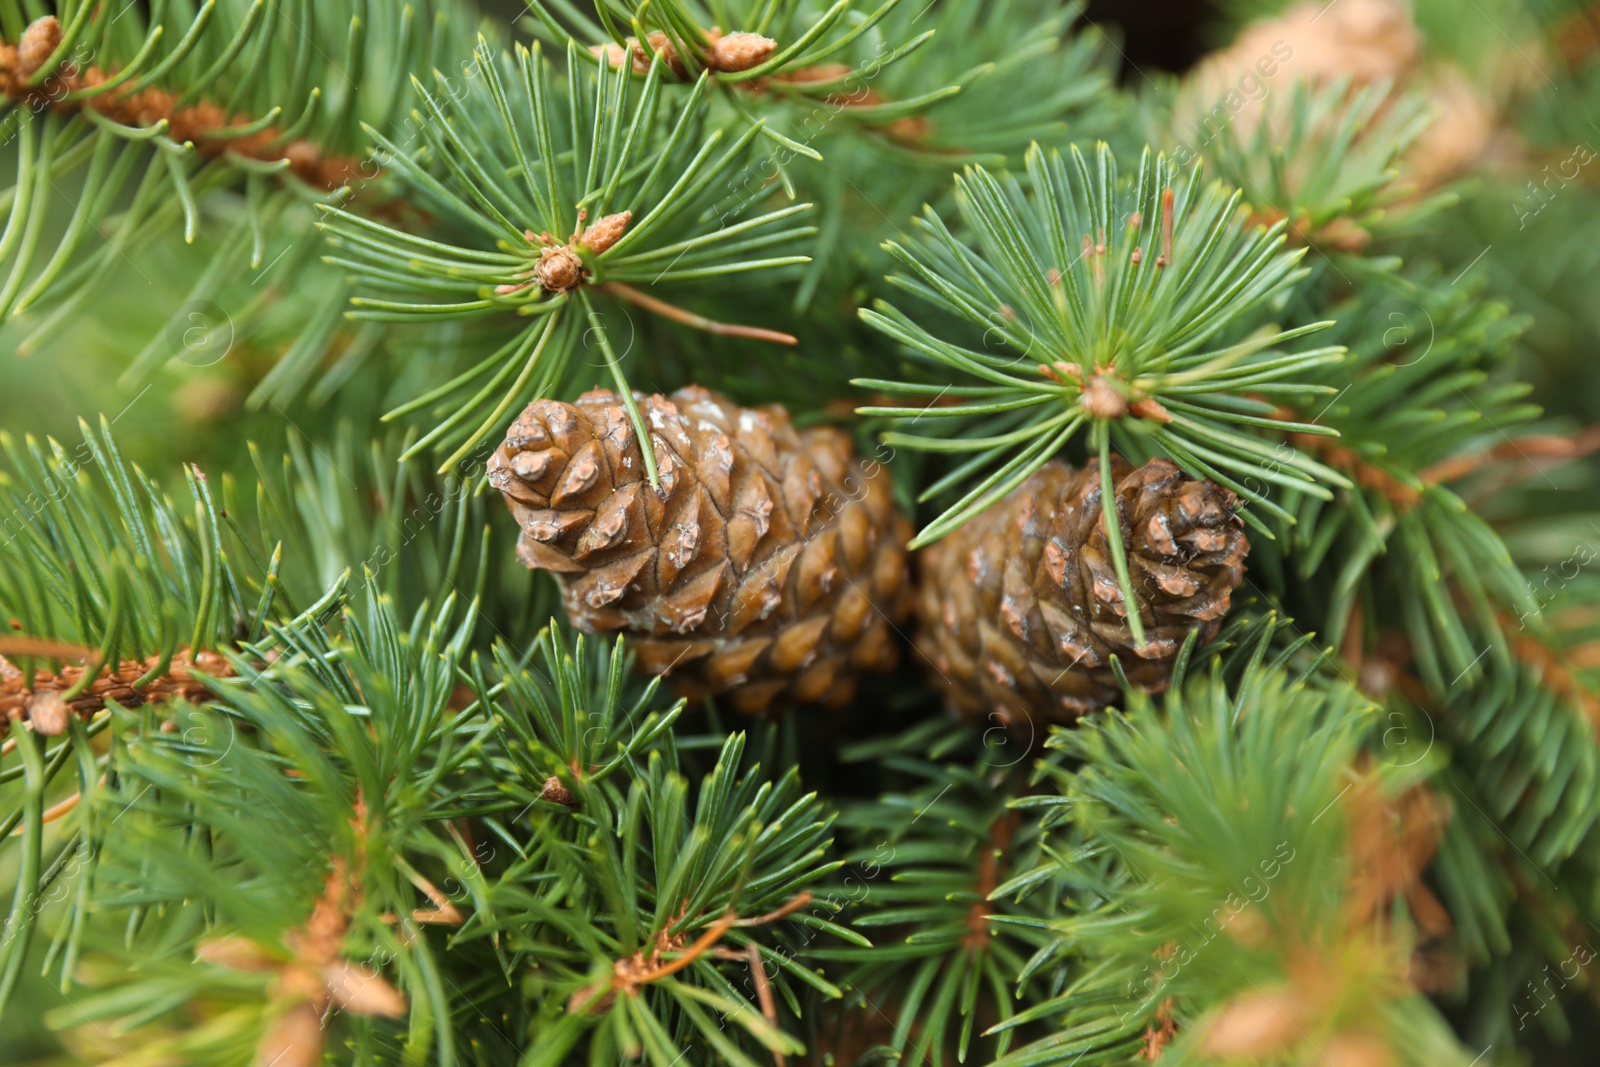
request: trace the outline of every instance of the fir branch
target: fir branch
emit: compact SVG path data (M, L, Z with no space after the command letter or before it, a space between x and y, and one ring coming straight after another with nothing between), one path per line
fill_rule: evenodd
M10 97L16 107L36 112L49 108L57 115L87 110L131 131L146 131L179 149L188 143L204 158L229 155L268 164L280 164L305 183L331 192L345 186L360 173L361 162L353 157L326 154L320 146L305 138L286 140L282 128L242 114L229 115L216 103L179 105L183 95L152 87L136 91L120 76L116 88L101 88L114 79L111 73L91 63L80 68L71 60L59 65L40 82L35 79L44 64L37 53L51 54L61 45L61 29L56 17L46 15L30 24L18 45L0 44L0 93Z
M1402 617L1422 677L1437 695L1468 676L1488 644L1505 658L1495 610L1521 610L1528 600L1526 584L1501 539L1453 490L1447 481L1470 474L1484 448L1497 448L1524 432L1539 410L1523 400L1528 388L1508 375L1513 342L1525 325L1502 305L1478 299L1474 287L1440 287L1435 271L1376 283L1331 310L1340 318L1334 333L1352 353L1338 373L1319 376L1340 391L1330 403L1282 406L1271 413L1302 425L1308 418L1340 429L1337 440L1291 432L1289 443L1347 474L1355 487L1332 502L1293 492L1284 501L1296 525L1280 528L1286 539L1257 549L1275 553L1289 550L1285 571L1320 590L1301 614L1337 645L1369 639L1350 625L1358 617ZM1252 491L1266 488L1260 474L1245 479Z
M419 1026L418 1048L432 1047L440 1062L453 1062L452 1009L436 986L437 963L418 923L436 922L456 908L419 869L441 869L455 879L477 880L474 859L440 814L448 800L437 784L451 777L483 740L484 724L475 717L453 718L449 707L471 626L458 623L451 602L402 629L389 602L377 597L363 619L347 612L337 634L329 636L314 619L271 628L278 654L265 658L259 645L228 656L237 680L215 685L209 709L180 711L177 730L165 731L149 713L120 712L114 784L73 813L71 847L87 851L75 877L82 888L61 929L73 931L64 957L51 950L65 990L75 980L80 943L101 957L118 951L88 914L114 914L131 947L141 946L156 980L113 989L94 980L62 1022L77 1027L112 1018L146 1026L147 1048L201 1056L206 1045L162 1034L162 1020L188 1000L220 994L234 1003L218 1030L269 1059L290 1050L299 1058L323 1048L322 1014L336 1003L347 1026L370 1037L378 1020L409 1015ZM385 677L391 668L404 673L397 686ZM433 908L417 907L419 888ZM179 966L201 979L180 979Z
M1289 330L1267 329L1229 344L1218 335L1254 307L1285 291L1304 274L1295 267L1303 253L1282 253L1282 224L1267 231L1247 228L1234 217L1240 197L1216 185L1200 190L1197 173L1177 192L1172 164L1145 151L1134 185L1119 182L1110 150L1102 144L1090 159L1073 148L1070 160L1035 149L1027 160L1031 197L1016 179L970 167L956 182L964 220L973 233L970 242L957 238L933 212L921 219L922 239L912 246L886 245L914 274L890 279L902 288L984 332L977 348L945 340L886 303L861 315L923 362L942 365L995 387L981 402L950 406L863 408L863 415L960 419L958 433L933 439L894 431L884 440L913 448L972 453L959 482L988 467L990 473L920 532L914 544L928 543L976 514L1030 475L1084 425L1104 426L1122 452L1169 455L1196 477L1210 477L1243 494L1240 478L1255 472L1274 452L1246 429L1261 422L1239 418L1240 398L1249 392L1307 396L1333 391L1307 380L1314 369L1339 359L1343 349L1331 347L1287 354L1278 346L1330 325L1323 321ZM1323 499L1348 480L1325 465L1290 449L1268 477ZM921 392L920 383L865 380L860 385L892 391ZM1261 510L1285 517L1282 507L1261 498ZM1267 525L1246 510L1245 519L1271 535Z
M747 1063L746 1040L775 1054L797 1055L803 1046L767 1019L754 975L742 989L718 963L762 953L765 986L794 1004L790 986L796 980L838 997L838 989L795 961L795 939L787 934L763 944L753 930L794 923L830 930L827 905L801 912L812 899L807 889L839 866L824 860L829 822L814 795L800 795L794 771L769 782L751 770L736 778L745 745L738 733L722 744L716 767L692 795L684 778L669 770L661 750L639 763L628 759L606 780L581 772L569 780L577 803L535 815L532 838L516 841L517 857L489 892L493 919L467 928L463 936L508 938L509 967L524 959L543 961L536 983L546 1006L541 1040L530 1062L553 1065L586 1046L592 1055L649 1056L652 1063L667 1063L693 1043L709 1049L720 1062ZM735 951L708 951L727 939ZM736 1025L726 1031L707 1010Z
M1105 863L1058 861L1056 865L1087 903L1079 913L1055 921L1059 950L1083 953L1092 965L1035 1015L1056 1012L1063 1030L997 1061L1003 1064L1069 1063L1079 1055L1131 1055L1150 1040L1147 1023L1164 1032L1162 1057L1299 1056L1304 1049L1382 1048L1399 1063L1466 1062L1470 1059L1425 1000L1407 988L1405 973L1406 928L1390 919L1389 903L1417 887L1417 857L1428 855L1426 825L1395 839L1361 830L1404 781L1352 770L1371 712L1359 695L1337 683L1296 685L1277 667L1252 670L1234 688L1202 675L1169 695L1162 718L1146 700L1133 699L1129 713L1057 733L1050 742L1083 762L1079 769L1047 764L1043 770L1066 794L1046 807L1045 825L1068 824L1103 850ZM1400 852L1380 862L1363 850L1392 848ZM1286 764L1283 750L1304 755Z
M986 1026L1004 1021L1055 993L1054 979L1038 973L1030 959L1049 941L1047 922L1059 913L1062 883L1052 872L1032 876L1042 857L1036 822L1006 807L1022 791L1023 765L999 766L990 760L955 762L949 758L983 747L979 729L931 722L891 738L857 744L845 753L847 760L909 777L907 788L844 807L840 824L856 847L844 857L854 871L839 894L852 901L853 926L870 932L885 931L874 946L819 950L813 956L847 962L852 1010L885 1014L889 1025L884 1043L895 1055L933 1064L969 1060L979 1050L1003 1057L1017 1035L1004 1032L991 1044L979 1038Z
M395 70L366 70L368 51L423 60L454 45L461 21L446 15L455 5L440 5L438 26L409 7L367 18L367 5L346 0L287 8L262 0L226 5L213 1L182 10L111 9L82 3L22 25L20 8L5 17L4 31L12 43L0 49L0 132L18 148L16 181L0 198L0 261L10 278L0 289L0 318L49 308L24 346L37 346L104 288L141 248L180 226L187 242L196 241L211 206L207 193L243 194L245 242L224 241L210 273L224 274L241 258L260 270L268 219L288 205L303 213L305 200L337 199L349 180L375 176L357 121L390 130L402 116Z
M1508 656L1489 659L1484 686L1457 686L1438 696L1407 672L1412 667L1409 643L1389 637L1379 642L1378 654L1359 666L1396 708L1394 718L1399 730L1385 746L1396 762L1408 763L1436 740L1453 745L1458 774L1472 791L1478 808L1540 868L1555 868L1575 855L1600 816L1600 757L1593 740L1600 727L1600 692L1591 663L1597 628L1581 608L1594 583L1582 579L1542 606L1551 610L1519 619L1501 611L1496 623L1507 638ZM1465 876L1455 888L1460 906L1451 911L1480 911L1480 896Z
M1348 76L1319 83L1299 79L1285 91L1268 94L1255 109L1236 117L1203 111L1216 103L1194 95L1210 86L1203 83L1180 92L1157 134L1165 141L1194 131L1199 155L1217 177L1243 191L1254 220L1266 226L1287 219L1290 241L1318 249L1321 256L1335 256L1335 269L1360 270L1363 261L1351 255L1366 252L1373 241L1416 229L1420 222L1451 202L1451 197L1418 190L1404 179L1401 159L1431 121L1424 102L1417 93L1394 91L1387 85L1353 86ZM1194 154L1186 144L1180 152Z
M429 118L417 147L401 146L373 131L389 166L440 219L436 238L409 233L331 208L323 224L339 254L331 257L358 285L391 295L355 297L352 318L420 322L492 316L532 318L496 354L427 399L439 405L445 421L431 441L437 450L455 446L446 468L495 431L513 408L563 389L571 379L579 338L597 345L623 396L631 396L605 319L592 308L587 293L612 293L640 306L635 285L691 281L804 263L805 256L750 256L811 233L811 229L773 229L805 204L747 217L743 200L716 195L714 182L746 156L754 127L719 153L720 129L703 135L705 78L663 118L662 64L655 62L641 84L568 46L562 82L538 47L505 55L480 39L474 83L464 93L444 96L416 83ZM777 331L721 325L648 296L646 307L693 326L784 342L794 339ZM642 441L650 438L637 413L631 412Z
M259 1063L314 1062L321 1058L325 1043L323 1017L332 1005L355 1016L400 1017L407 1013L407 1000L380 974L376 974L344 958L346 938L350 931L352 912L363 903L360 883L352 876L343 860L337 857L305 924L283 936L290 958L276 961L266 948L227 934L201 943L195 949L196 962L236 971L273 973L273 987L269 992L276 1015L261 1037L257 1053ZM363 805L358 804L357 821L364 817Z

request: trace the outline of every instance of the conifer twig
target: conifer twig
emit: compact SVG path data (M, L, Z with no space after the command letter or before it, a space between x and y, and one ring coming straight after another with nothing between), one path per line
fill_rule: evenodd
M706 929L699 938L685 947L681 945L681 936L672 936L663 931L658 937L656 947L648 956L642 951L615 961L611 977L606 981L582 987L569 998L568 1011L575 1011L586 1006L605 1004L608 996L615 993L636 994L641 987L681 971L712 949L728 930L736 926L758 926L776 921L804 907L812 898L810 891L803 891L777 909L764 915L741 920L731 908ZM668 953L679 953L669 960L661 958Z
M1401 510L1407 510L1415 506L1422 496L1419 490L1396 477L1387 470L1366 460L1356 451L1341 441L1339 437L1293 430L1287 435L1289 443L1298 449L1318 454L1328 465L1349 475L1355 484L1375 491ZM1275 420L1287 423L1297 422L1298 416L1290 409L1281 407L1270 415Z
M1533 634L1517 632L1519 628L1516 619L1501 611L1497 615L1502 631L1509 635L1516 634L1510 641L1511 652L1516 659L1536 670L1543 684L1561 696L1573 701L1590 722L1600 729L1600 697L1580 678L1577 670L1563 654Z
M755 986L757 997L763 1016L769 1025L777 1030L778 1022L775 1002L757 942L752 941L746 947L744 955L748 963ZM774 1048L773 1056L776 1067L786 1067L787 1060L782 1051Z
M611 293L656 314L688 326L718 335L735 336L789 345L796 345L799 341L794 335L765 328L720 322L706 318L651 296L632 286L611 280L592 287L597 290Z
M802 891L779 908L757 917L736 920L731 924L736 927L748 927L764 925L777 921L801 909L812 901L814 895L809 891Z
M979 857L978 878L975 890L977 898L969 908L966 920L970 932L963 938L966 948L976 951L986 945L992 934L988 918L995 911L990 898L1000 881L1000 861L1009 846L1018 821L1017 811L1011 810L997 818L990 830Z
M1557 464L1574 460L1600 451L1600 425L1592 425L1570 436L1555 434L1531 436L1503 441L1480 451L1444 460L1425 468L1420 475L1423 481L1434 485L1454 481L1494 461L1518 461L1535 470L1539 467L1538 461L1548 459Z
M428 898L433 906L429 909L418 908L411 912L411 920L424 924L459 925L464 921L464 917L451 901L426 877L410 869L408 864L404 869L408 877ZM398 914L386 911L380 918L384 922L392 925L398 923Z

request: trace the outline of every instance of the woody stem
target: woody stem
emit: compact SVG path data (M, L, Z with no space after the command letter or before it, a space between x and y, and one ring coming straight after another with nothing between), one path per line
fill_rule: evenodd
M736 921L736 916L731 911L707 929L703 935L684 950L682 954L670 962L636 976L634 981L640 984L645 984L670 975L686 967L717 942Z
M638 289L620 282L611 281L594 285L593 289L611 293L654 313L685 325L719 335L737 336L789 345L797 345L797 338L791 334L759 327L725 323L709 319L648 295Z

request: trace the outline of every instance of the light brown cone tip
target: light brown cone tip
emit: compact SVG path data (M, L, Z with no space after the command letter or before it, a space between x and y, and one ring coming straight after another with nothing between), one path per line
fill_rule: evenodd
M39 70L59 46L62 40L62 30L56 17L47 15L33 21L23 32L17 46L17 73L24 78L29 78Z
M776 49L776 41L752 32L735 32L724 35L712 35L708 64L715 70L725 73L736 73L751 69L766 61Z

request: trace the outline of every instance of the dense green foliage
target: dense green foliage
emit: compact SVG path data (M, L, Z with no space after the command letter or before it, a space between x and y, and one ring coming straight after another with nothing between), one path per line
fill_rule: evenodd
M1600 25L1579 3L1342 0L1403 13L1419 47L1384 77L1323 69L1337 17L1286 22L1275 76L1226 51L1189 79L1136 68L1066 0L984 4L940 0L538 0L508 22L461 1L0 0L0 339L0 710L0 926L0 1063L719 1064L1414 1064L1541 1063L1596 1030L1591 938L1600 925L1600 585L1600 496L1594 264ZM694 383L848 430L886 472L930 545L1053 460L1165 457L1234 491L1253 549L1222 633L1185 646L1165 694L1137 693L1079 723L956 721L915 653L842 710L734 721L713 700L690 706L632 671L627 640L573 634L547 577L525 570L483 462L526 403L613 387L648 442L640 396ZM126 668L126 688L48 731L20 715L34 672L79 701L103 668ZM1481 72L1482 143L1453 168L1448 93L1460 71ZM1283 2L1220 3L1218 45ZM737 62L719 48L735 32L772 39ZM1110 533L1125 600L1135 579Z

